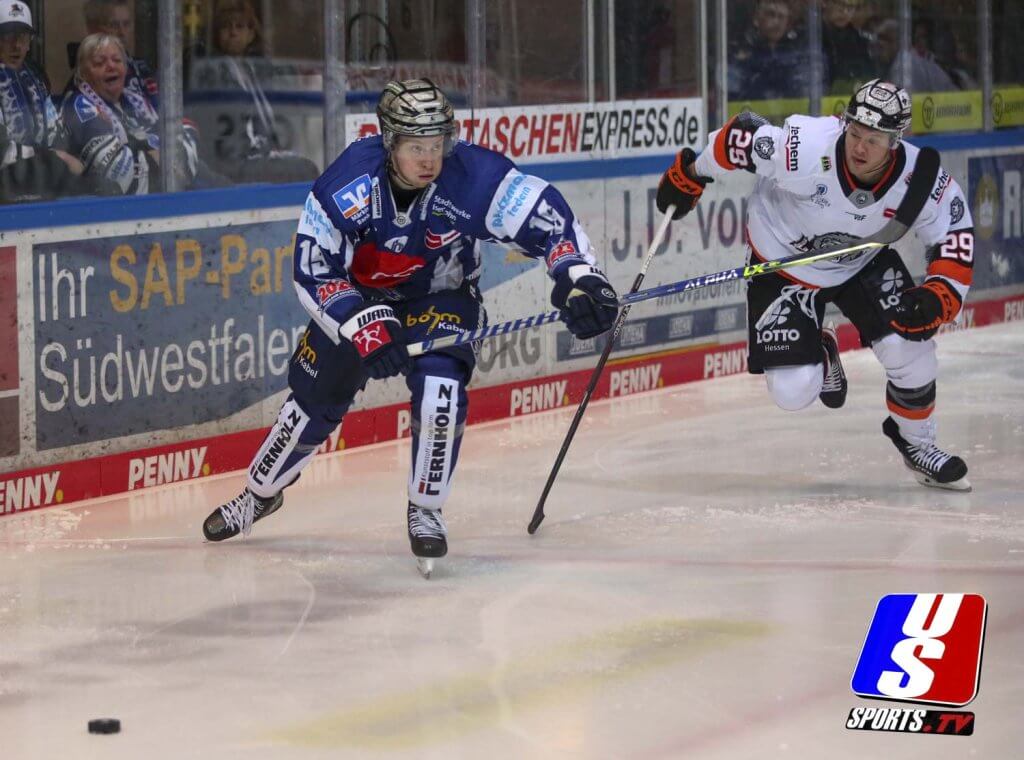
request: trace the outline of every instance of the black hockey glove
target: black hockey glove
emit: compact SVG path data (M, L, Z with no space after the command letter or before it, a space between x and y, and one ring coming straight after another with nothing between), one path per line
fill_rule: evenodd
M372 379L381 379L400 374L407 374L413 366L403 339L401 324L389 305L375 304L361 310L348 319L339 329L341 337L351 342L361 357L366 372Z
M958 293L944 281L939 279L927 279L923 285L908 289L902 294L900 304L896 307L895 314L890 324L895 332L909 341L923 341L933 337L941 325L953 321L960 309L961 299Z
M550 302L560 311L560 317L574 336L580 339L588 339L604 333L612 327L618 315L618 298L616 292L599 268L585 264L576 264L568 267L557 275Z
M694 208L707 184L713 183L714 179L693 174L690 165L698 158L691 148L683 148L676 157L675 162L664 174L659 184L656 199L657 208L664 214L669 205L675 205L676 209L672 218L676 220L681 219Z

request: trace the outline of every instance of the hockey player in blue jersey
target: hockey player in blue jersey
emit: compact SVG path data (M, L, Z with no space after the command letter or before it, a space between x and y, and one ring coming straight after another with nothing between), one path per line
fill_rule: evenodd
M476 362L471 346L456 346L410 358L405 345L458 331L480 328L487 322L477 283L481 272L480 239L514 244L529 256L543 261L553 282L551 299L571 333L584 340L609 330L618 314L617 295L592 256L590 241L561 193L542 179L520 172L511 161L492 151L458 141L453 109L442 92L427 79L388 83L376 107L381 134L355 142L318 178L305 202L296 237L294 278L297 295L312 319L289 365L289 397L249 469L247 486L239 496L215 510L204 523L205 538L215 542L249 531L254 522L281 508L283 493L338 424L367 380L404 374L412 404L412 462L408 486L408 531L412 550L427 575L433 560L447 553L447 530L441 513L450 489L468 410L467 388Z

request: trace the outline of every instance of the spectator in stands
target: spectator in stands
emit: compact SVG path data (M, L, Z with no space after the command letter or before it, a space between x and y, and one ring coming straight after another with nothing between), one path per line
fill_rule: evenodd
M957 89L950 77L935 60L928 47L928 33L918 24L915 29L914 44L909 50L899 51L899 22L894 19L883 19L877 22L874 31L874 44L871 49L872 56L879 66L888 68L885 78L903 87L911 92L937 92ZM909 62L910 77L908 82L904 74L904 60Z
M148 100L129 97L125 82L127 54L119 38L106 34L91 34L83 40L78 50L72 89L64 97L62 112L69 134L71 148L84 164L86 174L106 180L125 195L144 194L159 189L161 150L159 142L157 111ZM206 186L221 184L205 172L198 158L195 129L186 124L179 149L184 153L184 175L178 179L184 187Z
M135 44L135 30L133 8L129 0L85 0L83 11L87 34L107 34L118 38L125 51L126 80L125 89L128 99L147 99L154 110L158 109L158 87L156 73L150 65L143 60L132 56ZM69 60L75 65L78 43L69 43Z
M822 15L822 41L830 83L830 91L847 93L856 89L857 85L873 76L873 67L869 58L866 54L870 45L869 37L854 25L853 21L863 5L863 0L825 0Z
M253 59L262 57L261 30L255 11L248 0L226 0L217 6L214 19L213 38L214 54L219 56L223 74L222 80L233 89L247 94L247 114L243 117L243 128L235 133L233 143L224 140L221 148L224 158L231 160L246 159L254 155L266 155L271 148L274 137L273 110L261 86Z
M971 73L971 69L975 68L977 57L975 52L968 53L969 46L964 40L977 32L973 27L968 29L963 25L938 25L933 19L927 18L915 19L914 29L915 37L915 50L920 43L925 49L933 52L935 60L949 76L955 87L962 90L980 88L977 80Z
M275 128L273 108L261 85L257 65L263 62L260 22L250 0L223 0L216 7L213 31L214 52L219 55L223 73L222 79L230 89L245 93L246 104L237 130L233 134L222 137L218 144L219 159L226 160L229 172L237 182L271 181L278 182L313 180L320 174L316 165L307 159L281 149Z
M810 68L807 63L808 52L806 38L796 30L791 7L786 0L757 0L750 27L740 41L730 48L728 81L729 97L733 100L760 100L807 96L810 83Z
M82 180L83 167L81 162L65 150L65 134L56 109L50 97L49 82L44 72L27 59L34 30L31 12L27 5L19 0L0 0L0 202L10 202L44 199L90 191Z

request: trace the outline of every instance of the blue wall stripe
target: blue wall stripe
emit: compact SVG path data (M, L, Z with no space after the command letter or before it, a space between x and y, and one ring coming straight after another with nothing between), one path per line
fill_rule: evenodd
M301 206L311 185L306 182L280 185L246 185L227 189L199 190L184 193L108 198L81 198L54 202L4 206L0 219L0 232L86 224L164 218L197 214ZM662 174L675 155L667 153L662 155L599 160L583 160L537 164L523 164L522 168L552 182ZM911 138L914 145L935 147L939 151L1024 146L1024 128L986 133L927 135Z

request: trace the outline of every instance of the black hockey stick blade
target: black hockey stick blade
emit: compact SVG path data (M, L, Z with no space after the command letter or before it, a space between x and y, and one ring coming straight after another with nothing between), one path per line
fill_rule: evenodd
M593 393L631 307L627 303L621 309L613 325L603 351L589 381L545 485L528 527L528 533L533 535L545 517L544 506L548 496ZM657 251L672 220L676 207L670 204L667 208L650 244L641 267L630 289L630 295L638 292L644 280L647 270Z
M593 371L589 382L566 435L527 529L529 534L534 534L545 517L544 508L545 503L587 407L599 379L616 341L630 309L630 305L625 305L621 310L614 324L599 360Z
M873 239L878 242L887 243L894 242L904 236L920 214L931 193L939 173L941 161L938 151L928 146L920 150L909 182L906 194L896 210L894 217Z

